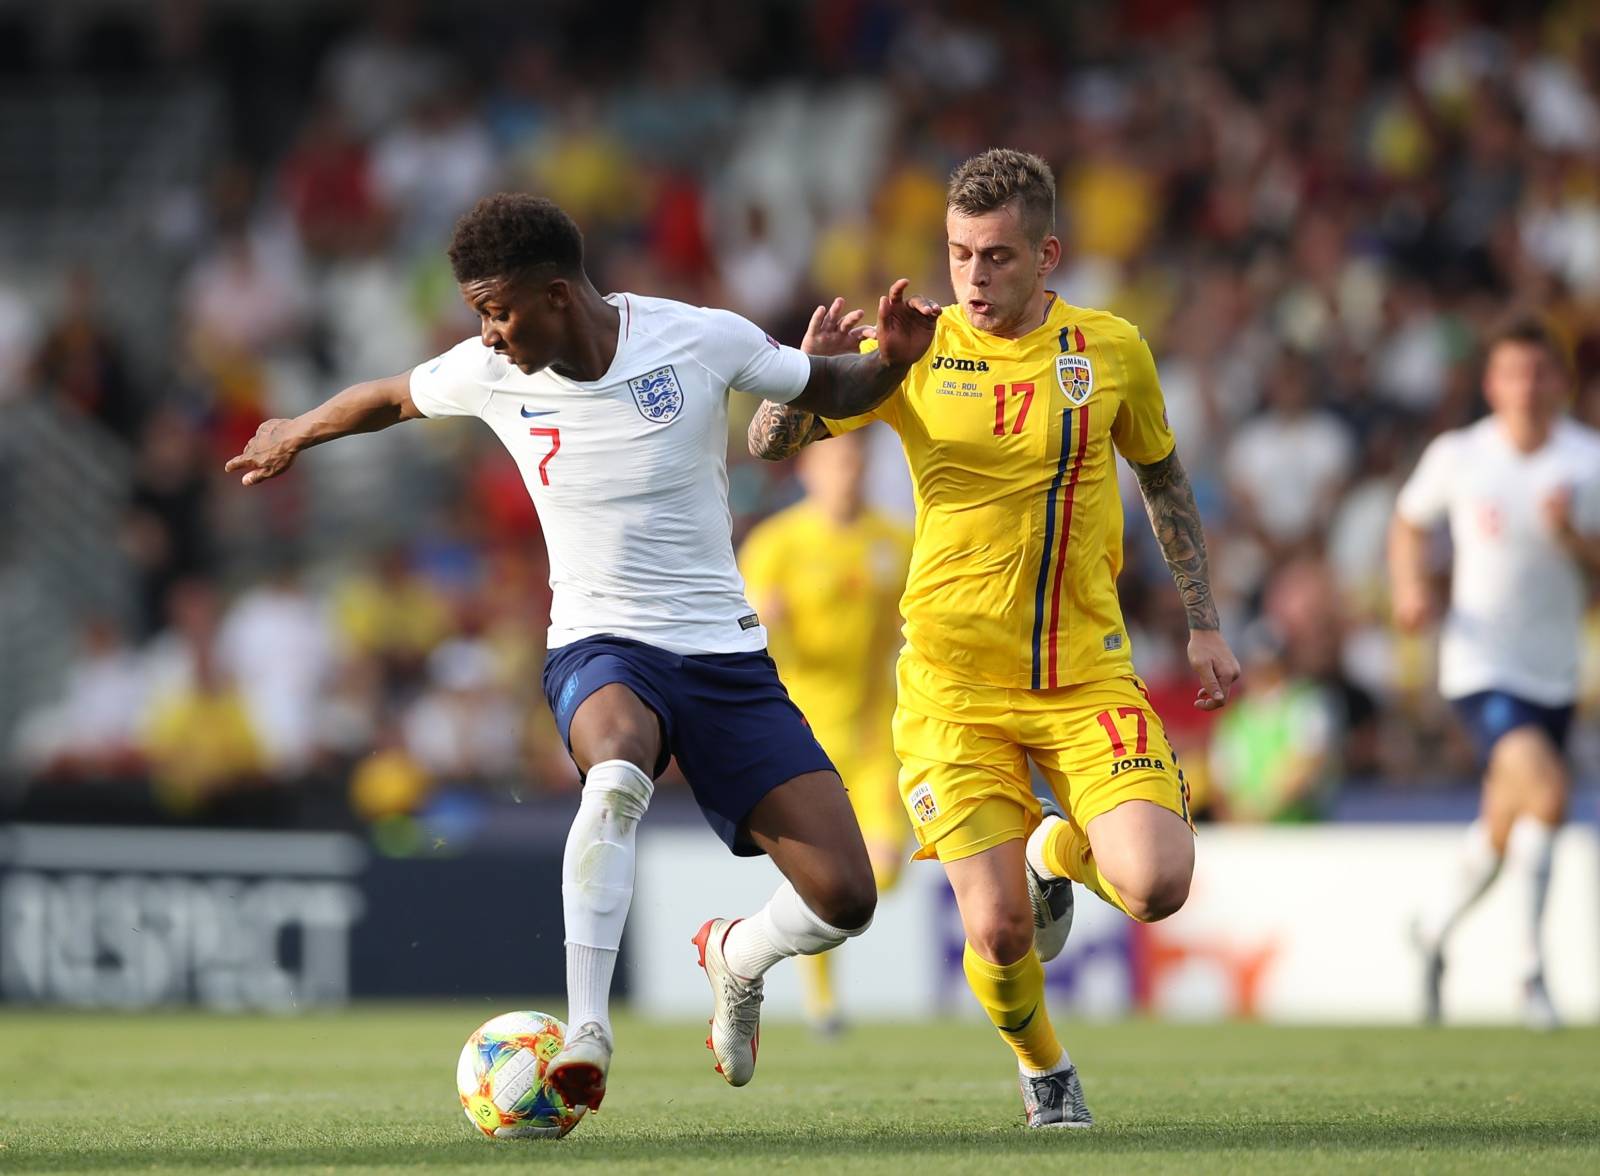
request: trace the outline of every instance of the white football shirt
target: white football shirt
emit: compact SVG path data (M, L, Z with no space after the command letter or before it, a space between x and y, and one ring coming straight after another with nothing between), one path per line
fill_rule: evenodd
M411 399L426 416L477 415L490 425L516 460L541 520L549 552L553 598L548 645L553 649L588 636L607 634L630 638L681 654L729 653L765 649L767 636L746 599L732 549L726 461L728 391L734 389L784 404L796 398L809 380L810 362L798 349L782 346L736 313L629 294L607 296L619 312L618 345L609 370L595 382L573 382L548 369L526 375L475 337L412 369Z
M1542 502L1561 487L1571 491L1573 524L1583 534L1600 534L1600 433L1569 420L1558 421L1549 440L1535 452L1523 455L1512 445L1492 415L1468 427L1443 434L1430 443L1396 504L1401 517L1416 527L1428 527L1447 520L1454 550L1450 603L1441 638L1440 688L1448 699L1488 690L1506 691L1545 707L1572 704L1578 691L1578 658L1586 591L1583 569L1565 550L1542 517Z

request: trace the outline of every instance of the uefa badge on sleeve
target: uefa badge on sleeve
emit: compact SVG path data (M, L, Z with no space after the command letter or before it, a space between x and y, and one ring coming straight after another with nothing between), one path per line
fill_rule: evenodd
M1060 354L1055 357L1056 377L1063 393L1073 406L1081 406L1093 392L1093 375L1091 362L1088 357L1080 354Z
M673 367L668 365L628 380L628 386L640 413L650 422L663 424L668 423L678 416L683 406L684 397Z

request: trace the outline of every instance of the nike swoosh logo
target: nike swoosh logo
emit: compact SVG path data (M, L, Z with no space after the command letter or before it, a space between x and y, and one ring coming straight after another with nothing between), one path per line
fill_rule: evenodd
M524 406L520 408L521 415L526 418L532 418L550 415L554 415L559 410L530 411Z
M998 1025L997 1027L1001 1033L1020 1033L1026 1029L1038 1011L1038 1006L1036 1005L1018 1025L1014 1026Z
M437 362L428 370L430 374L436 372L442 365L442 359Z

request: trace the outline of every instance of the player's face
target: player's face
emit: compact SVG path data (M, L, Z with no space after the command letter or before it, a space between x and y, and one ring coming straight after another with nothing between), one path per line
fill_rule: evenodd
M1052 234L1039 243L1031 242L1022 221L1019 202L1014 200L1000 208L970 217L953 209L947 211L947 237L952 288L969 322L981 331L1015 338L1039 325L1032 321L1046 278L1060 259L1060 242Z
M566 283L561 280L519 282L508 278L496 278L465 283L460 286L461 295L479 318L481 340L526 374L538 371L560 358L565 337Z
M1565 383L1560 365L1543 345L1518 341L1502 341L1494 347L1487 359L1484 376L1484 393L1489 406L1496 414L1532 425L1542 425L1554 419L1560 412L1566 393Z
M818 444L812 444L802 451L799 470L800 477L808 496L819 501L827 509L849 514L859 507L862 498L866 464L865 440L859 432L851 432Z

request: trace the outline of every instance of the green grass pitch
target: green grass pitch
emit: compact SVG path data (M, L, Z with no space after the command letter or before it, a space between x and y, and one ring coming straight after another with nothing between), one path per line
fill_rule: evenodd
M599 1172L892 1172L904 1176L940 1173L1073 1172L1519 1172L1600 1171L1600 1031L1585 1029L1538 1037L1511 1030L1311 1029L1135 1023L1063 1026L1099 1122L1091 1131L1028 1133L1004 1048L983 1025L957 1021L858 1028L837 1042L817 1042L798 1026L772 1025L764 1036L758 1078L745 1090L728 1089L713 1072L702 1026L618 1022L621 1047L605 1108L562 1142L495 1142L473 1133L456 1101L452 1073L461 1042L498 1007L466 1002L448 1006L379 1006L287 1019L173 1013L131 1016L11 1009L0 1014L0 1172L453 1172L564 1165Z

